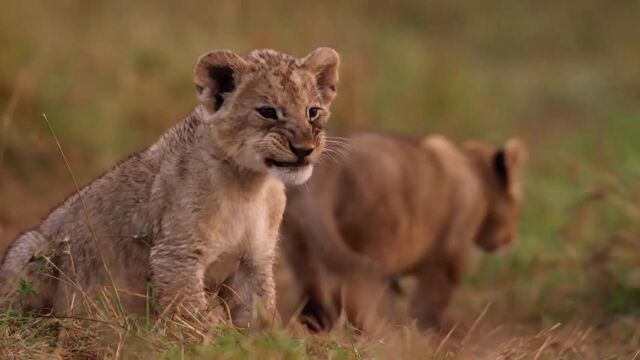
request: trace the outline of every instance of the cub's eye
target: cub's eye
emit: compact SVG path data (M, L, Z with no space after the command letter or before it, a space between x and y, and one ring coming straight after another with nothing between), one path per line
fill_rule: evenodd
M313 121L319 114L321 110L320 108L316 107L310 107L308 110L308 115L310 120Z
M278 120L278 115L276 109L272 107L264 106L265 107L260 107L256 109L256 110L261 117L268 119L274 120Z

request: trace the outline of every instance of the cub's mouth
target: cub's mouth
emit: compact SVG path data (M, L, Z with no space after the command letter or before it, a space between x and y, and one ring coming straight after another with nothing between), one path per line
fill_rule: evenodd
M271 158L268 158L264 160L267 167L267 171L273 176L281 181L285 184L292 185L298 185L303 183L309 179L313 170L313 165L309 160L304 158L293 161L282 161Z
M270 158L266 158L268 159L265 159L265 164L269 167L289 168L304 167L309 165L309 162L305 159L300 159L296 161L281 161Z

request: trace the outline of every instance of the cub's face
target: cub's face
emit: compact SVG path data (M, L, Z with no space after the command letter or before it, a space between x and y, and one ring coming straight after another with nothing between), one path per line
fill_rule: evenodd
M330 113L329 107L335 97L338 78L339 56L334 50L320 47L301 60L272 50L255 50L243 58L227 50L210 52L201 57L195 67L194 78L202 111L210 127L213 140L226 157L241 167L260 172L267 172L289 184L301 184L310 177L314 163L318 160L324 146L324 129Z
M516 236L519 222L522 203L521 182L523 167L526 161L527 155L526 149L523 143L516 139L509 139L504 146L498 149L488 145L476 143L467 145L467 149L471 151L478 163L486 194L489 201L486 215L475 243L484 250L491 252L511 243Z

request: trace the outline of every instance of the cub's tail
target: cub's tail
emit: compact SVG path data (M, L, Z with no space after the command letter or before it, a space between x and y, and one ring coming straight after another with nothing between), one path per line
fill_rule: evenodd
M40 308L44 306L44 299L45 293L49 293L48 288L51 284L51 278L42 276L42 270L46 265L44 257L39 262L39 255L44 254L49 247L50 242L43 234L36 230L32 230L22 234L9 247L0 266L0 304L17 305L24 309ZM6 307L0 305L0 310Z

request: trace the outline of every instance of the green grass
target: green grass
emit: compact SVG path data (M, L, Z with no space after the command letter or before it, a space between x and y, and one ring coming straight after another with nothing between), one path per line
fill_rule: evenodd
M519 240L511 250L495 256L477 255L464 285L451 307L460 322L462 337L488 303L492 305L465 346L453 335L435 356L441 358L496 358L498 353L513 358L582 358L633 357L639 347L640 301L640 110L640 49L637 45L638 2L571 1L461 2L405 0L294 2L289 0L214 2L198 0L187 3L130 1L84 2L73 0L45 3L29 0L0 3L0 220L0 249L75 189L41 114L48 114L81 186L126 155L149 144L171 125L188 113L195 103L190 67L199 54L213 48L230 48L240 52L260 47L271 47L301 56L318 46L331 45L342 54L341 82L330 125L333 130L375 129L413 134L440 132L456 139L478 138L498 143L515 134L528 142L532 159L527 173L526 202ZM292 326L281 326L256 335L240 332L226 326L210 329L210 340L191 338L170 323L151 332L135 322L127 328L75 319L27 319L14 316L1 320L0 354L92 354L147 358L163 357L278 358L421 358L433 352L444 338L431 334L417 336L411 330L390 332L383 340L350 335L344 330L328 336L311 336ZM79 345L66 342L59 329L73 334ZM112 316L104 313L99 319L112 323Z

